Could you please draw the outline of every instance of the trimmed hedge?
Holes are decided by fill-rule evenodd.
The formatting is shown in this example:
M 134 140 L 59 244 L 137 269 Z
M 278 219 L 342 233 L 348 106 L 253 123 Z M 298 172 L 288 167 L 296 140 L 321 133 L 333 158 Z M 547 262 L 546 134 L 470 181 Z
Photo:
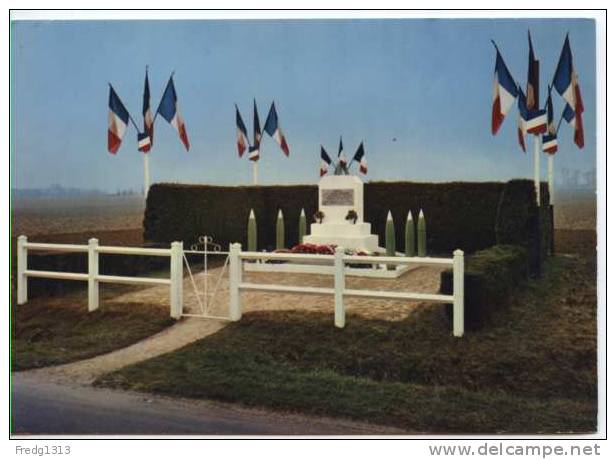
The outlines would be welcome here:
M 300 212 L 304 207 L 309 223 L 317 209 L 318 191 L 316 186 L 254 186 L 228 187 L 203 185 L 155 184 L 149 190 L 144 220 L 144 239 L 151 242 L 167 244 L 175 240 L 182 240 L 186 247 L 197 241 L 199 236 L 206 234 L 226 249 L 231 242 L 240 242 L 245 248 L 247 244 L 247 225 L 250 209 L 254 209 L 257 222 L 257 246 L 259 250 L 275 248 L 276 219 L 278 210 L 282 209 L 285 220 L 286 236 L 287 245 L 296 245 L 298 237 L 298 224 Z
M 491 248 L 479 251 L 465 258 L 464 291 L 464 310 L 465 328 L 471 330 L 481 327 L 494 312 L 506 305 L 506 300 L 513 292 L 516 287 L 529 276 L 528 263 L 528 252 L 525 248 L 515 245 L 496 245 Z M 451 295 L 453 291 L 453 274 L 451 270 L 441 272 L 441 282 L 440 293 Z M 452 320 L 453 312 L 452 304 L 448 304 L 446 310 L 449 319 Z
M 553 223 L 550 217 L 549 198 L 549 191 L 546 183 L 541 183 L 541 208 L 536 207 L 536 195 L 533 182 L 529 180 L 511 180 L 505 185 L 498 204 L 495 225 L 496 244 L 512 244 L 522 246 L 529 252 L 529 268 L 532 275 L 540 275 L 542 261 L 548 256 L 553 238 Z
M 404 248 L 404 227 L 409 209 L 411 210 L 416 223 L 421 208 L 425 214 L 428 254 L 450 254 L 457 248 L 471 252 L 496 244 L 494 228 L 498 204 L 505 184 L 496 182 L 460 182 L 438 183 L 390 182 L 370 182 L 364 186 L 364 219 L 372 224 L 373 233 L 378 234 L 381 245 L 385 243 L 385 224 L 388 211 L 391 210 L 395 225 L 396 239 L 396 247 Z
M 246 226 L 250 209 L 254 208 L 257 220 L 258 249 L 272 249 L 275 245 L 275 225 L 278 208 L 283 210 L 287 230 L 286 241 L 290 247 L 298 242 L 297 224 L 301 207 L 305 209 L 308 223 L 314 222 L 312 215 L 317 211 L 318 191 L 317 185 L 227 187 L 203 185 L 156 184 L 151 187 L 148 197 L 144 221 L 144 239 L 158 243 L 168 243 L 174 240 L 183 240 L 186 245 L 192 243 L 202 234 L 208 234 L 225 247 L 231 242 L 247 243 Z M 364 213 L 366 221 L 372 223 L 373 233 L 379 235 L 381 246 L 385 241 L 385 225 L 387 213 L 391 209 L 396 227 L 396 247 L 404 247 L 404 226 L 408 211 L 412 211 L 416 220 L 422 207 L 426 216 L 429 253 L 450 253 L 458 247 L 469 252 L 488 247 L 496 243 L 494 228 L 499 200 L 506 184 L 497 182 L 474 183 L 457 182 L 450 183 L 370 182 L 364 187 Z
M 99 272 L 103 274 L 123 276 L 142 276 L 154 271 L 169 270 L 169 258 L 163 257 L 116 255 L 117 254 L 99 254 Z M 49 254 L 37 253 L 28 253 L 28 268 L 34 270 L 87 273 L 88 267 L 87 253 L 53 253 Z M 86 282 L 38 278 L 30 278 L 28 282 L 28 291 L 29 297 L 34 298 L 40 296 L 59 295 L 76 288 L 85 288 Z M 13 265 L 16 267 L 16 260 Z
M 540 217 L 537 211 L 533 181 L 528 180 L 514 180 L 507 182 L 461 182 L 439 183 L 389 182 L 367 182 L 364 187 L 364 219 L 372 224 L 372 232 L 378 235 L 381 247 L 385 245 L 385 227 L 387 212 L 391 210 L 395 223 L 396 247 L 404 247 L 404 227 L 408 211 L 412 210 L 416 222 L 421 208 L 426 216 L 428 255 L 442 254 L 450 255 L 453 250 L 460 248 L 468 254 L 498 244 L 516 244 L 525 247 L 535 262 L 531 264 L 532 272 L 538 273 L 540 260 L 547 255 L 553 229 L 550 225 L 547 186 L 543 184 L 542 196 L 545 197 Z M 237 187 L 202 185 L 168 184 L 155 184 L 150 188 L 144 219 L 144 239 L 151 242 L 167 244 L 174 240 L 183 240 L 186 247 L 196 241 L 200 235 L 206 234 L 226 248 L 230 242 L 240 242 L 245 248 L 247 243 L 247 221 L 251 207 L 255 211 L 257 222 L 258 250 L 271 250 L 275 248 L 275 231 L 278 209 L 282 209 L 285 219 L 286 243 L 289 247 L 298 243 L 298 221 L 301 208 L 305 209 L 308 223 L 312 223 L 318 200 L 318 187 L 314 185 L 268 186 L 241 186 Z

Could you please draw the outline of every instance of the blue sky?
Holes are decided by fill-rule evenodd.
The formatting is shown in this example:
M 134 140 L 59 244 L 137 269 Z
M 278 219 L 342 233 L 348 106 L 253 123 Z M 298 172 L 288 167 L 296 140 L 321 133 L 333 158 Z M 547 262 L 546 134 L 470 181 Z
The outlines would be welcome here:
M 180 106 L 192 146 L 187 154 L 175 132 L 160 116 L 156 122 L 155 144 L 151 154 L 152 181 L 228 184 L 247 184 L 251 181 L 250 161 L 237 157 L 234 103 L 238 104 L 248 128 L 252 131 L 252 98 L 256 98 L 263 125 L 271 101 L 275 99 L 280 122 L 292 152 L 286 159 L 272 138 L 266 137 L 262 144 L 259 174 L 261 183 L 313 183 L 318 180 L 319 150 L 321 143 L 334 156 L 340 134 L 349 157 L 363 139 L 371 180 L 449 181 L 454 180 L 498 180 L 532 176 L 532 155 L 522 153 L 516 142 L 516 113 L 512 110 L 495 138 L 490 132 L 491 99 L 495 53 L 489 39 L 495 39 L 513 76 L 525 87 L 528 55 L 526 32 L 531 29 L 536 56 L 541 60 L 541 99 L 554 72 L 565 34 L 569 32 L 585 104 L 586 149 L 575 148 L 572 131 L 566 124 L 561 127 L 556 166 L 586 170 L 595 166 L 595 28 L 593 20 L 551 19 L 397 20 L 74 21 L 27 21 L 11 23 L 13 185 L 20 188 L 41 187 L 53 184 L 110 190 L 142 187 L 142 159 L 136 145 L 136 133 L 131 126 L 116 157 L 106 152 L 108 81 L 112 84 L 139 124 L 145 65 L 149 65 L 152 104 L 156 107 L 172 69 Z M 560 114 L 563 100 L 555 94 L 555 111 Z

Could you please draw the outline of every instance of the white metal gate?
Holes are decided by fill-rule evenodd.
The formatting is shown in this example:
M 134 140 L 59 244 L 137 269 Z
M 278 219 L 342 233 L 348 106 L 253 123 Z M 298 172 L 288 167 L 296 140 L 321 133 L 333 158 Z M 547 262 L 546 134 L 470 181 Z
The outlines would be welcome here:
M 183 258 L 195 295 L 197 302 L 197 311 L 187 311 L 186 304 L 183 304 L 181 316 L 186 317 L 192 317 L 223 320 L 231 320 L 230 315 L 217 315 L 211 312 L 217 298 L 219 298 L 222 304 L 228 304 L 228 299 L 219 295 L 224 275 L 228 271 L 229 261 L 229 251 L 222 251 L 222 247 L 218 244 L 214 243 L 212 237 L 203 235 L 199 237 L 198 242 L 191 245 L 190 250 L 183 250 Z M 200 287 L 198 280 L 193 273 L 187 255 L 203 255 L 203 280 Z M 210 285 L 209 278 L 212 276 L 208 270 L 208 256 L 224 256 L 225 260 L 219 272 L 214 280 L 214 284 Z

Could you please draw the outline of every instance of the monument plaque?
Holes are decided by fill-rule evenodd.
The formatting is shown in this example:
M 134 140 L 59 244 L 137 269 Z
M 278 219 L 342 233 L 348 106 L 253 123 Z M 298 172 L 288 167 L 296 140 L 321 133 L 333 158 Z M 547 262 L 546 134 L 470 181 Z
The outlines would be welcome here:
M 344 175 L 324 176 L 319 183 L 319 209 L 324 215 L 321 223 L 311 223 L 311 234 L 304 236 L 303 241 L 308 243 L 319 244 L 331 244 L 350 249 L 354 249 L 368 253 L 372 253 L 380 251 L 378 244 L 378 236 L 371 234 L 371 224 L 363 221 L 364 204 L 363 199 L 363 182 L 356 176 Z M 347 213 L 352 210 L 358 215 L 355 223 L 346 219 Z
M 323 206 L 354 206 L 354 189 L 321 189 L 322 196 L 321 197 L 321 202 Z

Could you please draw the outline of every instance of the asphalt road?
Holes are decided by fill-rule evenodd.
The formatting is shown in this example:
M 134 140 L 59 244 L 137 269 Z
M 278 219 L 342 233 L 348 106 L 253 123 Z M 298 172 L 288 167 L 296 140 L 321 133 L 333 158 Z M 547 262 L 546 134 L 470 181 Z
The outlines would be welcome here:
M 181 400 L 135 393 L 109 390 L 77 385 L 69 386 L 43 380 L 40 375 L 26 373 L 13 373 L 12 432 L 16 435 L 26 434 L 71 435 L 319 435 L 397 435 L 404 433 L 399 430 L 348 421 L 325 418 L 316 418 L 290 414 L 280 414 L 262 410 L 242 408 L 234 405 L 217 403 L 207 401 Z

